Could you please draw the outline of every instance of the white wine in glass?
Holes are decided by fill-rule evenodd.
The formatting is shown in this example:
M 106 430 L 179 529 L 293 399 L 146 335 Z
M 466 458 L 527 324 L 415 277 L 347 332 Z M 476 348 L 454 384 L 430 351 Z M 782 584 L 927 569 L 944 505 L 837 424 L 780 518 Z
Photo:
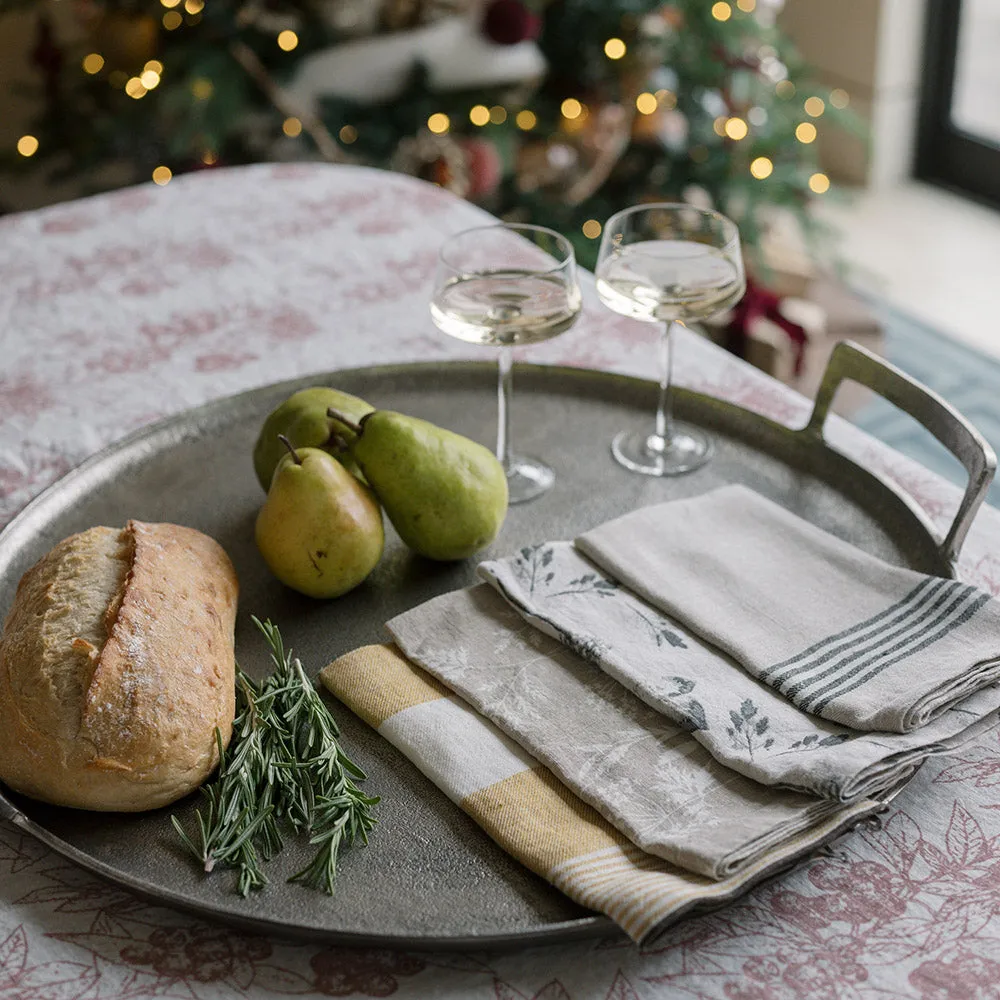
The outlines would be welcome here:
M 670 333 L 673 324 L 705 319 L 730 309 L 745 293 L 745 279 L 737 226 L 723 215 L 684 204 L 663 203 L 638 206 L 615 214 L 605 225 L 597 268 L 597 290 L 603 302 L 614 311 L 636 319 L 663 324 L 660 342 L 660 393 L 653 431 L 620 432 L 611 443 L 615 459 L 634 472 L 658 476 L 682 474 L 702 466 L 711 455 L 711 441 L 698 430 L 673 422 L 671 402 L 672 359 Z
M 433 321 L 442 332 L 466 342 L 499 347 L 497 456 L 505 468 L 511 504 L 526 501 L 548 490 L 554 481 L 554 471 L 540 460 L 514 454 L 511 445 L 512 350 L 513 346 L 539 343 L 565 332 L 576 320 L 581 308 L 581 295 L 576 276 L 574 252 L 568 241 L 556 232 L 539 226 L 502 224 L 468 230 L 449 239 L 441 250 L 430 311 Z

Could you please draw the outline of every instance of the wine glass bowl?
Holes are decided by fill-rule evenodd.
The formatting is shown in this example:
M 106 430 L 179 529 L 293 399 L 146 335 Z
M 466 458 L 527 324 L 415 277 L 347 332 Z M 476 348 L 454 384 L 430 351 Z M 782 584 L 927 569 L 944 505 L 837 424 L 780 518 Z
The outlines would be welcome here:
M 701 431 L 673 422 L 670 391 L 672 370 L 671 329 L 674 323 L 708 319 L 735 306 L 745 291 L 745 277 L 737 225 L 719 213 L 680 203 L 656 203 L 625 209 L 610 218 L 604 228 L 596 272 L 598 294 L 607 307 L 628 317 L 663 324 L 660 340 L 660 395 L 653 432 L 620 432 L 612 442 L 612 452 L 618 462 L 633 471 L 654 476 L 674 475 L 692 471 L 707 462 L 712 452 L 711 442 Z
M 511 504 L 529 500 L 548 490 L 554 481 L 554 471 L 541 460 L 513 454 L 511 444 L 512 348 L 542 342 L 565 332 L 576 321 L 582 303 L 572 246 L 562 235 L 541 226 L 498 224 L 467 230 L 448 239 L 440 251 L 430 312 L 434 323 L 444 333 L 470 343 L 499 347 L 497 457 L 504 466 Z

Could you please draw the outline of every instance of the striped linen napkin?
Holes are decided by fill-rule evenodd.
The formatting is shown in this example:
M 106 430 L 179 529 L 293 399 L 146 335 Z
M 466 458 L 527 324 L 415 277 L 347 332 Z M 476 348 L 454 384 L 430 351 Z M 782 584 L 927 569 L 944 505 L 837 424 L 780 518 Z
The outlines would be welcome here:
M 760 783 L 794 788 L 843 801 L 874 796 L 904 780 L 927 757 L 952 751 L 961 744 L 998 724 L 1000 685 L 985 688 L 911 733 L 863 733 L 808 713 L 744 670 L 731 657 L 613 580 L 569 542 L 555 542 L 523 549 L 514 558 L 481 563 L 478 574 L 498 590 L 525 621 L 573 649 L 629 689 L 645 703 L 687 729 L 719 761 Z
M 837 812 L 723 881 L 714 881 L 685 871 L 644 853 L 558 781 L 552 773 L 435 680 L 408 662 L 393 645 L 374 645 L 348 653 L 321 671 L 321 680 L 334 695 L 396 747 L 509 854 L 582 906 L 607 914 L 636 942 L 648 941 L 680 915 L 695 908 L 724 903 L 839 834 L 870 811 L 868 804 Z
M 973 693 L 1000 680 L 1000 603 L 973 586 L 893 566 L 827 533 L 742 486 L 731 485 L 697 497 L 646 507 L 609 522 L 575 539 L 577 548 L 610 576 L 736 660 L 749 673 L 805 711 L 857 730 L 904 733 L 920 728 Z
M 786 789 L 767 788 L 718 763 L 691 734 L 639 700 L 601 670 L 526 623 L 486 584 L 443 595 L 391 620 L 387 627 L 405 656 L 437 678 L 552 771 L 569 788 L 644 851 L 711 879 L 726 879 L 844 810 L 844 804 Z

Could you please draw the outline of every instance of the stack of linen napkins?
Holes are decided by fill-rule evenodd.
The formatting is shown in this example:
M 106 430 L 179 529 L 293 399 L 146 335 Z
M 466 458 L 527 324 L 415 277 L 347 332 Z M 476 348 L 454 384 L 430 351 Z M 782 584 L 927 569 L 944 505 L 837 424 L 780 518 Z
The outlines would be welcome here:
M 691 906 L 727 900 L 882 807 L 879 798 L 906 780 L 927 756 L 947 752 L 998 723 L 1000 689 L 1000 606 L 976 588 L 889 565 L 821 531 L 747 489 L 733 485 L 699 497 L 637 510 L 568 542 L 545 543 L 478 567 L 484 583 L 436 598 L 387 623 L 396 644 L 365 647 L 336 660 L 320 676 L 333 693 L 404 753 L 511 854 L 584 906 L 604 912 L 640 942 Z

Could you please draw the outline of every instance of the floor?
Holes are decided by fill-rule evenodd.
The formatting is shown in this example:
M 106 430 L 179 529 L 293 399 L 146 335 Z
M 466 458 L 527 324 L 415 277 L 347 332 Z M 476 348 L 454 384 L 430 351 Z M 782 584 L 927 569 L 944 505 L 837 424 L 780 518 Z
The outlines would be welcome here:
M 852 281 L 905 313 L 984 352 L 1000 357 L 1000 311 L 997 292 L 1000 287 L 1000 212 L 930 186 L 909 182 L 894 188 L 864 192 L 845 205 L 829 200 L 823 205 L 823 216 L 842 232 L 842 257 L 853 265 Z
M 877 301 L 872 304 L 881 319 L 885 335 L 885 352 L 889 360 L 952 403 L 979 431 L 996 450 L 1000 450 L 1000 404 L 997 397 L 1000 384 L 1000 357 L 991 357 L 937 331 L 934 327 L 915 319 L 911 315 Z M 913 418 L 882 399 L 872 399 L 849 416 L 851 421 L 891 446 L 961 486 L 965 484 L 967 475 L 959 462 Z M 995 482 L 988 496 L 989 502 L 1000 508 L 1000 482 Z

